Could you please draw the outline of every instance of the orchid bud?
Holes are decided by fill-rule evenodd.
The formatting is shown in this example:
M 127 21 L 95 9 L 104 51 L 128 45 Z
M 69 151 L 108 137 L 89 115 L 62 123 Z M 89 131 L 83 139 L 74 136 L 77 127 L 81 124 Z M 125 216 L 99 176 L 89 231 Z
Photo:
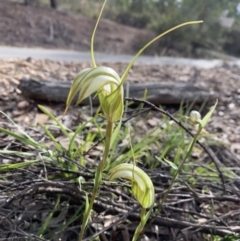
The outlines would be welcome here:
M 199 123 L 201 120 L 201 114 L 197 111 L 194 110 L 190 112 L 190 116 L 188 117 L 186 117 L 189 124 L 194 125 L 200 124 Z

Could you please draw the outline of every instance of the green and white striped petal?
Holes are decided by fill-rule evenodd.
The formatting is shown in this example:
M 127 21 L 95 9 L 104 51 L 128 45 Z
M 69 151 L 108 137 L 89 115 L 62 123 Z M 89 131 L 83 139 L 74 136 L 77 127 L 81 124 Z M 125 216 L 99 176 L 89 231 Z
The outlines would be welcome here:
M 79 95 L 77 100 L 76 105 L 81 104 L 82 100 L 88 97 L 95 92 L 97 92 L 99 97 L 101 106 L 108 120 L 114 122 L 120 119 L 123 113 L 123 100 L 124 94 L 123 89 L 119 75 L 112 69 L 108 67 L 101 66 L 93 68 L 88 68 L 83 70 L 76 76 L 70 89 L 66 104 L 66 111 L 70 105 L 74 98 L 79 91 Z
M 110 180 L 117 178 L 124 178 L 130 180 L 132 183 L 132 193 L 136 200 L 140 203 L 143 208 L 150 208 L 154 203 L 155 198 L 155 194 L 154 187 L 152 181 L 148 175 L 141 169 L 133 164 L 124 163 L 119 165 L 118 165 L 110 170 Z
M 104 95 L 104 91 L 99 92 L 99 96 L 100 104 L 102 108 L 107 119 L 113 123 L 117 121 L 122 117 L 124 109 L 124 105 L 123 100 L 124 96 L 123 95 L 124 93 L 122 85 L 121 84 L 118 88 L 108 95 Z

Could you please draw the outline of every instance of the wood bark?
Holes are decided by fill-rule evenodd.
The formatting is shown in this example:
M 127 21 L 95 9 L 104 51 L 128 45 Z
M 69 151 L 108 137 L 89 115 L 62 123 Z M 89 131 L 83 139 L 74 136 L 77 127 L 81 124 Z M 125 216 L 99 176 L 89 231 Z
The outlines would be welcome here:
M 57 8 L 57 0 L 50 0 L 50 4 L 51 8 L 55 8 L 53 9 Z
M 53 9 L 57 8 L 57 0 L 50 0 L 50 4 L 51 8 L 55 8 Z M 29 4 L 29 0 L 24 0 L 25 7 L 26 6 L 30 5 Z
M 145 83 L 130 83 L 124 85 L 125 95 L 127 94 L 130 97 L 143 98 L 145 90 L 147 93 L 147 100 L 157 105 L 166 104 L 179 104 L 182 102 L 190 102 L 201 103 L 207 100 L 211 100 L 216 99 L 216 94 L 198 87 L 194 84 L 189 83 L 169 82 L 149 82 Z M 70 88 L 71 82 L 69 81 L 52 81 L 32 79 L 33 78 L 27 79 L 25 78 L 20 81 L 18 88 L 22 91 L 22 93 L 25 97 L 30 99 L 37 100 L 62 103 L 66 102 L 67 96 Z M 93 105 L 99 105 L 98 98 L 93 98 Z M 85 99 L 81 104 L 85 105 L 89 104 L 89 100 Z M 73 103 L 75 103 L 76 97 Z

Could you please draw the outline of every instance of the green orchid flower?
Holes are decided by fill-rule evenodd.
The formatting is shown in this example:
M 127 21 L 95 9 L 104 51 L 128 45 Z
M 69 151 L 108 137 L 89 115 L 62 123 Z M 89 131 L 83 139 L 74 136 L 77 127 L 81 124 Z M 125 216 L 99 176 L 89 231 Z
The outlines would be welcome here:
M 118 178 L 124 178 L 130 180 L 132 183 L 132 193 L 136 200 L 140 203 L 143 208 L 149 208 L 154 205 L 155 195 L 154 186 L 151 179 L 150 178 L 143 170 L 132 164 L 124 163 L 118 165 L 110 170 L 110 180 Z
M 107 120 L 113 123 L 119 120 L 123 113 L 124 104 L 123 103 L 124 93 L 120 77 L 114 70 L 108 67 L 98 66 L 99 67 L 88 68 L 83 70 L 76 76 L 70 89 L 66 104 L 66 111 L 70 105 L 74 98 L 79 91 L 79 95 L 77 100 L 76 105 L 81 104 L 82 100 L 88 97 L 93 93 L 97 92 L 100 102 L 101 107 L 104 113 Z

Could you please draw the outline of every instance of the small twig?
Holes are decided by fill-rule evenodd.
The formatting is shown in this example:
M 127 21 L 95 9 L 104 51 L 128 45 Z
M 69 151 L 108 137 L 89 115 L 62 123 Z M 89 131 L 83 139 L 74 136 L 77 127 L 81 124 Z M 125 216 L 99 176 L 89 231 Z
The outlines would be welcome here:
M 219 196 L 213 195 L 199 195 L 199 199 L 204 200 L 212 200 L 210 199 L 217 201 L 223 201 L 227 202 L 226 201 L 238 203 L 240 202 L 240 198 L 238 197 L 229 196 L 223 195 Z
M 179 208 L 166 205 L 165 207 L 164 205 L 164 210 L 167 211 L 165 210 L 169 210 L 181 213 L 182 214 L 187 213 L 185 214 L 190 214 L 196 216 L 207 219 L 210 219 L 211 217 L 206 215 L 202 213 L 198 213 L 194 211 L 183 209 L 185 208 Z
M 92 146 L 87 150 L 89 151 L 84 152 L 83 156 L 84 154 L 84 156 L 90 153 L 90 151 L 96 147 L 107 138 L 105 137 L 104 137 L 99 140 Z
M 93 235 L 92 236 L 85 239 L 82 241 L 88 241 L 96 237 L 102 233 L 117 225 L 122 221 L 127 219 L 128 216 L 132 213 L 137 213 L 139 208 L 138 204 L 137 206 L 133 207 L 132 210 L 126 213 L 125 213 L 118 219 L 110 225 L 102 229 L 101 231 L 97 232 Z M 139 219 L 139 214 L 137 214 L 137 215 Z
M 151 108 L 147 108 L 145 109 L 144 109 L 132 115 L 128 118 L 124 120 L 123 119 L 123 124 L 124 124 L 130 120 L 131 119 L 139 115 L 149 111 L 150 109 L 151 111 Z
M 200 229 L 205 233 L 214 234 L 222 236 L 233 234 L 240 231 L 240 228 L 238 227 L 230 227 L 228 228 L 224 226 L 208 225 L 206 225 L 198 224 L 181 220 L 176 220 L 174 219 L 157 216 L 156 217 L 155 215 L 153 224 L 156 224 L 160 226 L 164 226 L 169 227 L 182 229 L 190 227 L 191 230 Z

